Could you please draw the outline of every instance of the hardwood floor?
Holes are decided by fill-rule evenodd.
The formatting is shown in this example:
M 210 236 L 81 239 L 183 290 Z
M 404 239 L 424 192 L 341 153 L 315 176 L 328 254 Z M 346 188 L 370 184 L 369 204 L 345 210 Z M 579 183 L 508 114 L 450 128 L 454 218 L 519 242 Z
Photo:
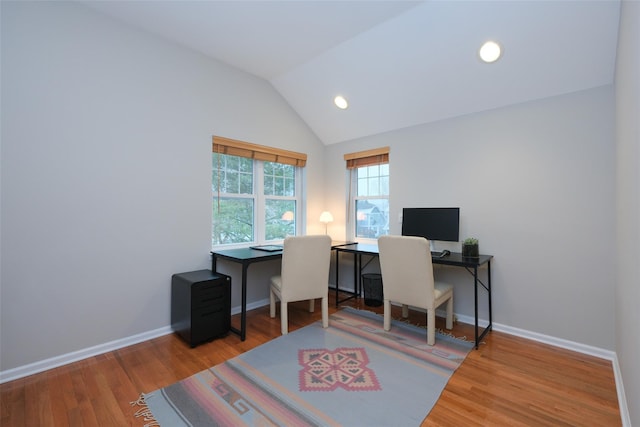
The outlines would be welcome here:
M 449 381 L 441 397 L 421 426 L 617 426 L 621 423 L 612 367 L 608 361 L 492 331 L 478 350 L 473 350 Z M 248 339 L 242 343 L 235 333 L 192 349 L 173 334 L 0 385 L 0 422 L 1 426 L 143 426 L 144 420 L 133 416 L 136 409 L 130 405 L 139 395 L 163 387 L 235 356 L 278 336 L 280 332 L 279 316 L 270 320 L 267 306 L 248 312 Z M 306 310 L 308 306 L 305 302 L 289 304 L 289 330 L 295 330 L 320 318 L 320 310 L 309 314 Z M 473 337 L 473 327 L 457 322 L 452 333 L 459 337 Z M 409 319 L 412 323 L 424 325 L 424 314 L 411 311 Z M 380 312 L 382 308 L 366 307 L 361 300 L 342 304 Z M 330 303 L 330 313 L 337 310 Z

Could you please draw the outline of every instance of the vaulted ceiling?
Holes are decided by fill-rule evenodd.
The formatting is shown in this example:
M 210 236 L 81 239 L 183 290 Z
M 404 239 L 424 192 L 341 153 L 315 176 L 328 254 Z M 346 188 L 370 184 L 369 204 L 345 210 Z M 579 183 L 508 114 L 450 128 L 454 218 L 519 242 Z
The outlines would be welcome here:
M 443 119 L 613 83 L 617 43 L 620 0 L 560 0 L 464 1 L 450 0 L 420 1 L 311 1 L 299 0 L 277 1 L 193 1 L 179 0 L 157 1 L 82 1 L 93 9 L 268 80 L 324 143 L 331 144 Z M 482 63 L 477 53 L 482 43 L 490 38 L 503 46 L 503 56 L 493 64 Z M 349 99 L 349 109 L 339 111 L 332 102 L 338 93 Z

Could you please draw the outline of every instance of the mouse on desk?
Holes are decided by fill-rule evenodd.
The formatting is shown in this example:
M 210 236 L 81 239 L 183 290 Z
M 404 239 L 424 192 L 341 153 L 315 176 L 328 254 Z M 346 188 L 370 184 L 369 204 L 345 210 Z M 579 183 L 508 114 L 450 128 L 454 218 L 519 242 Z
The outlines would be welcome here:
M 445 257 L 446 256 L 450 255 L 450 251 L 448 250 L 442 250 L 439 256 L 441 258 Z

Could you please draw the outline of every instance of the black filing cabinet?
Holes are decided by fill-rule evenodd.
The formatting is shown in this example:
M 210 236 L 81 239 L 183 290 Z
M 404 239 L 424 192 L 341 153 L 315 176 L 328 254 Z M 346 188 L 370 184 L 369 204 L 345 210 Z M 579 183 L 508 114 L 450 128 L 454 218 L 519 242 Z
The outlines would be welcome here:
M 172 276 L 171 322 L 173 330 L 179 335 L 192 347 L 228 333 L 230 329 L 231 313 L 231 277 L 207 270 L 194 271 L 176 274 Z

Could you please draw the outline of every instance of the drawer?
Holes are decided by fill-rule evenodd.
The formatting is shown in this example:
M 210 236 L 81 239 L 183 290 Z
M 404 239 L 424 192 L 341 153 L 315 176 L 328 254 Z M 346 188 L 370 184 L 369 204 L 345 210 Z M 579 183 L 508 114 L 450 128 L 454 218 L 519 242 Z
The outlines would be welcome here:
M 191 338 L 191 342 L 196 343 L 203 342 L 228 333 L 230 326 L 230 313 L 228 307 L 220 306 L 197 310 L 192 313 Z
M 192 312 L 192 319 L 193 323 L 203 324 L 212 323 L 228 323 L 230 320 L 230 313 L 228 307 L 223 305 L 214 306 L 202 309 L 196 310 Z
M 226 283 L 218 284 L 204 283 L 202 284 L 194 285 L 192 289 L 192 308 L 196 309 L 200 307 L 206 307 L 217 304 L 223 304 L 228 294 Z

